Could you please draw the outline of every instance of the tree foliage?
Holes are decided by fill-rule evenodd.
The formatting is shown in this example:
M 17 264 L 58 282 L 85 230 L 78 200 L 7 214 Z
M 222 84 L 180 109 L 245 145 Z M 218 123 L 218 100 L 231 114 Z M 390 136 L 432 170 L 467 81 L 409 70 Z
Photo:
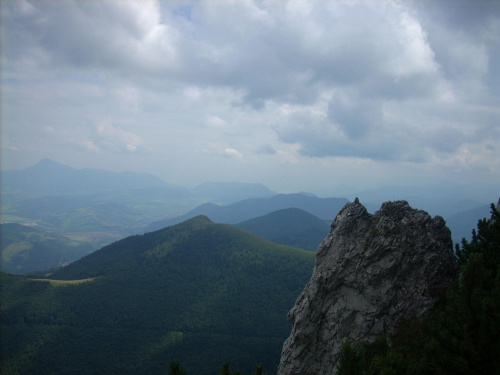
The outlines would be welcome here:
M 170 362 L 170 370 L 168 373 L 168 375 L 185 375 L 187 374 L 186 370 L 182 369 L 180 366 L 180 361 L 176 360 L 174 360 Z
M 256 369 L 256 371 L 251 374 L 253 375 L 268 375 L 263 372 L 263 366 L 261 364 L 257 364 Z

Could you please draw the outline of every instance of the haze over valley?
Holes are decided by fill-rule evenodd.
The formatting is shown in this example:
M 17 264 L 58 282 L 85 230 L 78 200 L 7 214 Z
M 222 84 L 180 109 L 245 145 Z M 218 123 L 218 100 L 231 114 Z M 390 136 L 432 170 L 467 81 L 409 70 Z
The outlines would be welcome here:
M 2 270 L 13 272 L 41 271 L 66 264 L 105 245 L 133 234 L 149 232 L 177 224 L 200 215 L 205 215 L 215 222 L 236 225 L 275 242 L 314 251 L 328 232 L 330 224 L 339 210 L 353 198 L 339 197 L 319 197 L 311 193 L 302 192 L 281 194 L 257 183 L 209 182 L 191 188 L 170 184 L 153 175 L 128 172 L 117 173 L 100 169 L 77 169 L 48 159 L 44 159 L 23 171 L 2 171 L 2 223 L 13 223 L 19 226 L 2 224 Z M 496 192 L 484 187 L 484 195 L 478 195 L 478 190 L 465 186 L 453 185 L 447 189 L 434 186 L 389 187 L 385 190 L 360 192 L 360 198 L 371 212 L 376 211 L 389 195 L 408 200 L 411 205 L 447 219 L 455 242 L 460 242 L 463 237 L 470 239 L 471 232 L 478 220 L 489 215 L 489 204 L 495 201 Z M 59 249 L 49 257 L 38 249 L 49 244 Z M 59 245 L 47 241 L 57 239 Z M 446 193 L 454 190 L 454 197 Z

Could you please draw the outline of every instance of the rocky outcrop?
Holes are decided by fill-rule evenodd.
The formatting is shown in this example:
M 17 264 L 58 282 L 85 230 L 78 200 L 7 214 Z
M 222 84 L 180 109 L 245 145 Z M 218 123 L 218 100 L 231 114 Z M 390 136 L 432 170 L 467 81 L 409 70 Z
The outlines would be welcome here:
M 330 375 L 334 373 L 343 340 L 347 338 L 372 341 L 381 332 L 394 333 L 400 323 L 406 319 L 424 316 L 439 299 L 455 275 L 456 271 L 451 234 L 441 216 L 431 217 L 424 211 L 412 209 L 406 201 L 385 202 L 379 211 L 371 216 L 357 198 L 353 203 L 348 203 L 338 214 L 332 224 L 330 232 L 320 245 L 317 251 L 315 268 L 311 279 L 297 300 L 288 317 L 292 325 L 292 331 L 283 348 L 278 375 Z

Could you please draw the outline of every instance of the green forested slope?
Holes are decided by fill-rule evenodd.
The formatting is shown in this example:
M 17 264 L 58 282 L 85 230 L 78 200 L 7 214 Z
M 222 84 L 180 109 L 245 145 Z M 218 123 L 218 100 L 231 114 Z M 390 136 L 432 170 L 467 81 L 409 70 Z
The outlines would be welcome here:
M 7 223 L 5 224 L 0 224 L 0 271 L 12 273 L 24 273 L 42 270 L 61 265 L 74 261 L 91 252 L 93 249 L 90 244 L 78 239 L 71 239 L 70 237 L 43 231 L 30 227 L 14 223 Z
M 215 222 L 222 223 L 235 224 L 268 214 L 274 211 L 290 208 L 297 208 L 305 211 L 321 219 L 331 221 L 348 201 L 346 198 L 321 198 L 301 193 L 293 194 L 278 194 L 271 197 L 246 199 L 232 204 L 221 206 L 211 203 L 205 203 L 180 216 L 161 220 L 150 223 L 144 230 L 150 231 L 159 229 L 179 223 L 199 215 L 205 215 Z
M 286 208 L 288 209 L 278 210 L 263 216 L 248 220 L 234 225 L 237 227 L 246 230 L 270 241 L 280 244 L 299 248 L 310 251 L 316 251 L 317 247 L 326 236 L 330 230 L 331 222 L 321 219 L 303 210 L 295 208 Z
M 272 374 L 278 365 L 282 345 L 289 332 L 286 315 L 312 273 L 315 254 L 271 243 L 242 230 L 227 225 L 213 224 L 207 217 L 198 217 L 176 226 L 119 241 L 91 254 L 51 275 L 52 279 L 80 279 L 96 277 L 94 281 L 76 285 L 54 286 L 42 281 L 33 281 L 11 276 L 2 276 L 2 373 L 40 373 L 105 374 L 122 373 L 166 374 L 171 360 L 178 359 L 190 374 L 217 374 L 223 361 L 229 361 L 232 367 L 250 373 L 260 362 Z

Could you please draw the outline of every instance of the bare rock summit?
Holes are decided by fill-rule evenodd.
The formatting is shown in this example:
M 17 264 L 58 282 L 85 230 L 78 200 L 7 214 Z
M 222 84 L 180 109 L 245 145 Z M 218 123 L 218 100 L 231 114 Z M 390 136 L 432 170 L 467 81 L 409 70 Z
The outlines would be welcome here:
M 278 375 L 330 375 L 334 373 L 343 341 L 349 339 L 373 341 L 381 332 L 394 333 L 401 322 L 410 318 L 419 318 L 426 315 L 443 294 L 457 272 L 450 230 L 446 226 L 442 216 L 432 218 L 427 212 L 411 208 L 406 201 L 385 202 L 375 214 L 369 214 L 357 198 L 353 203 L 348 203 L 338 214 L 331 226 L 331 231 L 318 247 L 313 275 L 287 316 L 292 324 L 292 331 L 283 348 Z

